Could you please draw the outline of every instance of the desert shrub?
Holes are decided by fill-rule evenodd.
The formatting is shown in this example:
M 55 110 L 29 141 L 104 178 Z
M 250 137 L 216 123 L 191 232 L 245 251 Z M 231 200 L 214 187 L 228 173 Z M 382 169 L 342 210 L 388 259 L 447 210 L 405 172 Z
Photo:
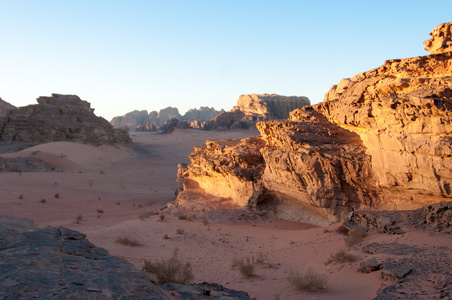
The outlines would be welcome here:
M 23 199 L 23 194 L 21 194 L 17 197 L 20 199 Z
M 57 199 L 60 197 L 59 193 L 56 193 L 54 196 L 54 198 L 58 198 Z
M 343 235 L 348 235 L 349 231 L 350 230 L 346 227 L 342 225 L 336 229 L 336 232 Z
M 82 216 L 80 213 L 76 218 L 76 223 L 79 224 L 80 222 L 81 220 L 82 222 Z
M 183 229 L 179 228 L 176 230 L 176 234 L 184 234 L 185 232 Z
M 165 219 L 165 215 L 159 215 L 159 220 L 163 222 Z
M 335 253 L 332 253 L 328 259 L 325 263 L 327 265 L 331 263 L 342 263 L 349 262 L 353 261 L 353 256 L 345 251 L 346 250 L 340 250 Z
M 254 276 L 255 276 L 254 270 L 254 266 L 253 262 L 251 258 L 247 257 L 248 258 L 244 258 L 240 259 L 234 258 L 232 264 L 232 269 L 238 269 L 243 276 L 247 278 Z
M 171 238 L 167 235 L 169 234 L 165 234 L 164 236 L 163 234 L 163 239 L 167 240 Z
M 313 269 L 309 269 L 305 274 L 301 274 L 298 272 L 292 271 L 289 275 L 289 279 L 288 277 L 289 282 L 293 285 L 296 290 L 301 290 L 316 291 L 321 290 L 326 288 L 327 283 L 325 278 L 312 270 Z
M 173 253 L 173 254 L 168 260 L 164 260 L 157 262 L 153 262 L 145 260 L 144 263 L 143 270 L 148 273 L 155 275 L 157 280 L 159 284 L 172 283 L 187 283 L 193 279 L 193 275 L 191 265 L 189 262 L 183 262 L 177 258 L 178 253 L 178 249 L 176 248 Z
M 97 211 L 96 209 L 97 213 L 102 213 L 103 215 L 104 211 L 103 209 L 97 209 Z
M 46 199 L 42 198 L 40 201 L 40 203 L 46 203 Z
M 364 230 L 360 228 L 356 228 L 356 229 L 351 230 L 348 235 L 345 239 L 345 246 L 349 248 L 358 243 L 362 241 L 363 239 L 367 234 Z
M 141 245 L 138 241 L 132 240 L 127 237 L 118 237 L 115 242 L 115 243 L 123 245 L 128 246 L 134 247 L 141 246 Z
M 177 219 L 182 220 L 188 220 L 188 217 L 185 215 L 181 215 L 177 217 L 179 218 Z

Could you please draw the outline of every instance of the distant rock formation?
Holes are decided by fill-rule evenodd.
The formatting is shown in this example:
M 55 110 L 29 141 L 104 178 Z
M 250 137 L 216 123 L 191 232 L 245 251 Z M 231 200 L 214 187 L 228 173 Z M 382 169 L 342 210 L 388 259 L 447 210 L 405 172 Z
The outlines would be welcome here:
M 5 101 L 0 98 L 0 117 L 8 115 L 11 111 L 17 109 L 16 107 Z
M 114 117 L 111 121 L 110 123 L 112 124 L 114 128 L 121 129 L 126 129 L 128 130 L 136 128 L 141 125 L 142 126 L 148 123 L 149 117 L 148 112 L 145 110 L 140 111 L 136 110 L 133 111 L 128 113 L 123 116 L 119 117 Z
M 452 22 L 444 23 L 438 26 L 430 32 L 431 39 L 424 41 L 425 49 L 432 54 L 438 54 L 452 51 Z
M 137 269 L 126 261 L 110 255 L 105 249 L 97 247 L 88 241 L 85 234 L 62 227 L 39 229 L 34 226 L 31 220 L 0 216 L 0 269 L 0 281 L 2 285 L 0 292 L 0 299 L 9 299 L 13 295 L 15 299 L 211 299 L 215 293 L 226 299 L 251 299 L 247 293 L 228 289 L 220 285 L 207 283 L 197 284 L 168 284 L 161 286 L 152 281 L 146 273 Z
M 284 119 L 289 117 L 289 112 L 296 108 L 302 107 L 311 103 L 307 97 L 301 97 L 293 96 L 289 97 L 272 94 L 252 94 L 240 96 L 236 106 L 230 112 L 225 112 L 224 110 L 218 111 L 213 108 L 205 107 L 199 109 L 191 109 L 181 116 L 176 108 L 170 107 L 164 109 L 159 112 L 154 111 L 150 113 L 147 119 L 144 116 L 148 111 L 133 111 L 121 117 L 116 117 L 112 119 L 111 124 L 116 128 L 122 128 L 130 130 L 143 131 L 150 131 L 159 130 L 167 133 L 173 130 L 168 130 L 172 125 L 182 129 L 188 128 L 212 130 L 247 129 L 255 126 L 256 122 L 261 121 Z M 180 121 L 176 125 L 174 119 Z
M 226 141 L 207 142 L 207 146 L 197 148 L 190 156 L 191 162 L 185 175 L 189 179 L 196 182 L 207 193 L 231 199 L 240 205 L 255 208 L 271 206 L 278 217 L 320 224 L 326 224 L 347 216 L 350 209 L 413 209 L 452 197 L 452 51 L 438 54 L 405 59 L 389 60 L 381 67 L 342 80 L 328 91 L 323 102 L 317 105 L 298 108 L 291 112 L 289 119 L 256 124 L 262 135 L 253 139 L 232 142 Z
M 37 100 L 38 104 L 26 106 L 9 112 L 6 116 L 0 117 L 0 141 L 13 142 L 38 142 L 69 141 L 86 143 L 95 145 L 108 144 L 122 144 L 131 143 L 131 139 L 125 131 L 121 130 L 116 130 L 104 119 L 95 115 L 88 102 L 81 100 L 78 96 L 72 95 L 66 95 L 52 94 L 52 97 L 39 97 Z
M 205 129 L 211 130 L 238 129 L 247 129 L 255 126 L 258 121 L 267 121 L 288 118 L 290 111 L 310 104 L 310 100 L 306 97 L 300 96 L 301 97 L 293 96 L 290 97 L 273 94 L 249 94 L 240 96 L 235 107 L 229 112 L 223 112 L 205 125 Z

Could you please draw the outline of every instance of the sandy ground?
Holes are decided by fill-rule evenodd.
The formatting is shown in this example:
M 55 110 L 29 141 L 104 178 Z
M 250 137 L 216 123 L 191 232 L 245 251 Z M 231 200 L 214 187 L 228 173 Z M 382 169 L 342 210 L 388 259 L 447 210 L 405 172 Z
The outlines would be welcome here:
M 276 220 L 244 225 L 222 224 L 207 224 L 201 220 L 182 220 L 167 215 L 162 222 L 157 215 L 142 219 L 138 217 L 143 212 L 157 211 L 175 198 L 177 164 L 189 162 L 188 156 L 195 145 L 204 144 L 206 139 L 240 138 L 257 135 L 257 131 L 236 131 L 214 132 L 184 130 L 168 135 L 161 135 L 149 133 L 130 133 L 136 145 L 132 148 L 103 146 L 99 147 L 62 142 L 38 145 L 16 153 L 1 155 L 5 157 L 32 156 L 43 158 L 55 171 L 40 173 L 0 173 L 0 214 L 33 219 L 37 227 L 64 226 L 86 233 L 89 240 L 98 246 L 106 248 L 111 254 L 124 258 L 140 269 L 145 260 L 168 259 L 177 247 L 181 259 L 191 262 L 195 277 L 194 282 L 212 282 L 221 284 L 229 288 L 246 291 L 258 299 L 372 299 L 380 288 L 394 283 L 380 279 L 380 272 L 362 274 L 357 272 L 360 261 L 372 257 L 356 247 L 349 251 L 356 258 L 354 263 L 324 265 L 330 254 L 345 248 L 344 237 L 334 231 L 340 224 L 322 227 Z M 419 231 L 415 231 L 403 235 L 393 236 L 372 233 L 365 238 L 364 242 L 380 241 L 405 243 L 409 245 L 434 246 L 450 245 L 452 241 L 441 236 Z M 287 279 L 291 271 L 304 272 L 310 268 L 324 276 L 328 283 L 327 290 L 318 292 L 302 292 L 294 290 Z M 255 263 L 255 276 L 245 279 L 239 271 L 231 268 L 233 260 L 242 258 L 263 259 L 263 263 Z M 124 246 L 114 242 L 119 237 L 128 237 L 142 244 L 137 247 Z M 82 219 L 77 223 L 78 215 Z

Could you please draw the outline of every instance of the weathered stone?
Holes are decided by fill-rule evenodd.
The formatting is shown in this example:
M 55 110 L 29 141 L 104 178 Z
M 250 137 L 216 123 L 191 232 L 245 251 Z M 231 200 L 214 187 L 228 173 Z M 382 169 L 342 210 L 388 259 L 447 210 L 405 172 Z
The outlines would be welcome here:
M 45 162 L 40 159 L 35 157 L 15 158 L 6 158 L 0 157 L 0 172 L 44 172 L 52 170 Z
M 17 109 L 16 107 L 5 101 L 0 98 L 0 117 L 6 116 L 7 115 L 12 111 Z M 0 127 L 1 129 L 1 125 Z
M 84 234 L 65 228 L 51 228 L 39 229 L 33 226 L 32 221 L 10 217 L 0 216 L 0 299 L 138 299 L 211 299 L 211 295 L 220 292 L 231 299 L 251 299 L 247 293 L 227 289 L 220 285 L 204 283 L 200 284 L 159 286 L 152 281 L 146 273 L 135 268 L 129 263 L 108 254 L 106 250 L 95 246 L 85 239 Z
M 125 131 L 121 130 L 115 130 L 105 119 L 95 116 L 88 102 L 81 100 L 78 96 L 72 95 L 64 95 L 52 94 L 52 97 L 38 97 L 38 105 L 29 105 L 12 111 L 6 116 L 6 120 L 0 130 L 0 140 L 8 142 L 39 142 L 37 143 L 60 141 L 69 141 L 86 143 L 95 145 L 108 144 L 122 144 L 131 143 L 131 139 Z
M 433 30 L 429 33 L 432 37 L 428 40 L 424 41 L 425 49 L 426 50 L 433 54 L 448 52 L 452 51 L 452 22 L 444 23 L 439 25 Z
M 372 258 L 360 263 L 360 267 L 358 270 L 358 272 L 365 273 L 369 273 L 379 270 L 382 264 L 381 262 L 380 264 L 376 258 Z

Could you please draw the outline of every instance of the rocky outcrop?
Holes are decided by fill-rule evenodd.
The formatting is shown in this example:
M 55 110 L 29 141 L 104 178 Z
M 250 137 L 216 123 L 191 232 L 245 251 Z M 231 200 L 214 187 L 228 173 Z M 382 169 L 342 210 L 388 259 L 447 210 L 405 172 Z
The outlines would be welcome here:
M 288 118 L 290 111 L 310 104 L 309 98 L 305 97 L 292 96 L 290 97 L 273 94 L 249 94 L 240 96 L 235 107 L 229 112 L 223 112 L 205 125 L 205 129 L 210 130 L 241 129 L 246 129 L 254 127 L 257 122 L 282 119 Z
M 10 112 L 17 109 L 16 107 L 5 101 L 0 98 L 0 117 L 8 115 Z
M 147 128 L 151 129 L 156 128 L 164 132 L 168 132 L 168 123 L 174 124 L 174 119 L 180 121 L 178 127 L 182 129 L 188 128 L 211 130 L 247 129 L 255 126 L 256 122 L 281 119 L 287 118 L 291 110 L 311 104 L 307 97 L 301 97 L 293 96 L 289 97 L 272 94 L 251 94 L 240 96 L 236 106 L 230 112 L 225 112 L 224 110 L 218 111 L 213 108 L 205 107 L 200 107 L 200 109 L 191 109 L 181 116 L 176 108 L 170 107 L 164 109 L 159 112 L 154 111 L 150 113 L 147 119 L 143 116 L 143 111 L 134 111 L 121 117 L 116 117 L 112 119 L 111 124 L 116 128 L 128 128 L 129 130 L 148 131 Z
M 444 23 L 438 26 L 433 30 L 429 33 L 432 37 L 428 40 L 424 41 L 425 49 L 432 54 L 436 54 L 448 52 L 452 51 L 452 22 Z
M 29 220 L 0 216 L 0 299 L 7 299 L 36 299 L 146 299 L 210 299 L 216 296 L 231 299 L 251 299 L 247 293 L 231 290 L 216 284 L 203 283 L 186 285 L 178 284 L 168 284 L 160 286 L 150 279 L 146 273 L 137 269 L 131 264 L 109 254 L 105 249 L 99 248 L 88 241 L 85 234 L 62 227 L 39 229 Z
M 6 158 L 0 157 L 0 172 L 46 172 L 52 170 L 45 162 L 40 159 L 35 157 L 15 158 Z
M 0 117 L 0 140 L 8 142 L 16 141 L 19 142 L 39 142 L 70 141 L 86 143 L 95 145 L 108 144 L 123 144 L 130 143 L 131 139 L 125 131 L 121 130 L 116 130 L 104 119 L 95 115 L 88 102 L 81 100 L 78 96 L 72 95 L 64 95 L 52 94 L 52 97 L 40 97 L 37 99 L 38 105 L 31 105 L 14 110 L 4 117 Z
M 254 145 L 249 143 L 248 147 L 258 147 L 263 160 L 255 165 L 248 165 L 247 169 L 265 170 L 246 184 L 249 190 L 242 188 L 237 194 L 237 186 L 228 184 L 241 179 L 225 166 L 212 168 L 212 161 L 223 159 L 223 154 L 211 152 L 207 149 L 202 153 L 198 149 L 191 155 L 192 163 L 198 171 L 194 172 L 189 164 L 187 176 L 203 186 L 202 180 L 207 182 L 216 177 L 218 187 L 224 185 L 220 192 L 245 206 L 257 199 L 273 199 L 276 214 L 280 217 L 324 224 L 347 216 L 350 209 L 413 209 L 452 197 L 452 83 L 452 51 L 439 54 L 405 59 L 389 60 L 381 67 L 359 74 L 332 87 L 321 104 L 294 109 L 287 120 L 256 123 L 264 144 Z M 207 193 L 213 193 L 213 185 L 204 187 Z M 210 156 L 208 161 L 201 160 L 202 155 Z M 231 152 L 231 156 L 241 156 L 240 152 Z
M 249 94 L 245 95 L 241 95 L 237 102 L 238 109 L 244 113 L 247 120 L 254 121 L 264 121 L 280 119 L 285 119 L 289 117 L 289 113 L 293 110 L 310 104 L 310 100 L 306 97 L 290 96 L 292 97 L 283 96 L 275 94 Z
M 119 117 L 114 117 L 110 122 L 113 127 L 118 129 L 123 128 L 123 129 L 128 128 L 129 130 L 132 129 L 136 128 L 140 125 L 144 125 L 148 123 L 149 117 L 148 112 L 145 110 L 140 111 L 136 110 L 133 111 L 128 113 L 123 116 Z

